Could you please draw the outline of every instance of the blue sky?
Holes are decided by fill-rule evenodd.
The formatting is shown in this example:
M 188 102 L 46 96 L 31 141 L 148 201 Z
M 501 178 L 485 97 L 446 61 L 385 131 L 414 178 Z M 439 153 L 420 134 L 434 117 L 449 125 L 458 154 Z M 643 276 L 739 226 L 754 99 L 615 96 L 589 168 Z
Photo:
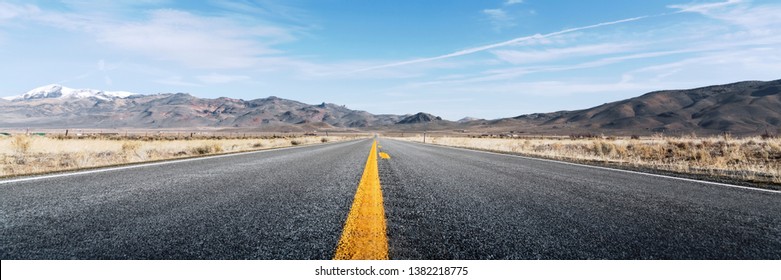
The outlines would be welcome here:
M 272 95 L 313 104 L 329 102 L 375 113 L 403 114 L 424 111 L 453 120 L 468 116 L 492 119 L 530 113 L 585 108 L 635 96 L 654 90 L 687 88 L 747 80 L 772 80 L 781 78 L 781 3 L 774 1 L 725 0 L 705 1 L 577 1 L 533 0 L 459 1 L 377 1 L 318 0 L 306 1 L 169 1 L 165 0 L 117 1 L 0 1 L 0 96 L 18 95 L 38 86 L 57 83 L 70 87 L 128 91 L 140 93 L 185 92 L 201 97 L 263 98 Z

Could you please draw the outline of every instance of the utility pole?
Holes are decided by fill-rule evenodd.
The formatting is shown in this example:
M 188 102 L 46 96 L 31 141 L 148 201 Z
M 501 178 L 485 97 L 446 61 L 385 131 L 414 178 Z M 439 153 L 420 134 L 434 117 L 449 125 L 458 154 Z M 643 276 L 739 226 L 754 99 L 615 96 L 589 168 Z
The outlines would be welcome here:
M 426 133 L 424 130 L 423 137 L 423 143 L 426 143 Z

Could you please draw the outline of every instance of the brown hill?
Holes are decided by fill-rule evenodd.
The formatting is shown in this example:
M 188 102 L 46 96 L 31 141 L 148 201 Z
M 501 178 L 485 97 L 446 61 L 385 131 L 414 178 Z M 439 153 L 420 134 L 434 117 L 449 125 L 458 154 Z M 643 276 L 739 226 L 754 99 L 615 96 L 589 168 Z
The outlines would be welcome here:
M 637 97 L 605 104 L 591 108 L 582 110 L 527 114 L 515 117 L 490 120 L 466 120 L 460 123 L 444 122 L 425 123 L 411 128 L 416 130 L 462 131 L 471 134 L 533 135 L 548 134 L 561 135 L 584 134 L 629 135 L 633 134 L 646 135 L 661 132 L 671 134 L 684 134 L 693 133 L 709 135 L 727 132 L 738 135 L 758 135 L 767 132 L 774 134 L 781 134 L 781 80 L 767 82 L 750 81 L 683 90 L 668 90 L 652 92 Z
M 82 90 L 63 89 L 59 86 L 42 87 L 19 97 L 0 99 L 0 128 L 163 128 L 208 127 L 279 131 L 303 131 L 337 129 L 373 129 L 391 131 L 436 131 L 452 133 L 553 134 L 563 135 L 589 133 L 621 134 L 684 133 L 715 134 L 725 132 L 743 135 L 757 135 L 768 131 L 773 134 L 781 133 L 781 80 L 767 82 L 751 81 L 683 90 L 670 90 L 651 92 L 638 97 L 614 102 L 583 110 L 528 114 L 515 117 L 490 120 L 465 119 L 460 122 L 451 122 L 426 113 L 410 115 L 376 115 L 328 103 L 313 105 L 275 97 L 256 99 L 248 101 L 223 97 L 215 99 L 197 98 L 185 93 L 148 95 Z
M 687 131 L 709 133 L 727 132 L 745 134 L 763 132 L 766 128 L 776 130 L 781 124 L 781 80 L 767 82 L 751 81 L 683 90 L 670 90 L 651 92 L 635 98 L 610 103 L 584 110 L 539 115 L 543 125 L 553 125 L 563 127 L 575 127 L 602 130 L 624 131 L 683 132 Z
M 426 123 L 434 121 L 441 121 L 442 119 L 441 117 L 435 116 L 427 113 L 419 112 L 419 113 L 406 117 L 396 123 L 399 124 L 409 124 Z
M 0 127 L 8 128 L 21 127 L 52 128 L 169 128 L 192 127 L 246 127 L 290 130 L 294 127 L 317 129 L 340 128 L 356 128 L 394 124 L 407 116 L 387 115 L 374 115 L 364 111 L 351 110 L 345 107 L 326 103 L 311 105 L 296 101 L 273 97 L 252 100 L 248 101 L 223 97 L 215 99 L 198 98 L 184 93 L 175 94 L 135 95 L 125 98 L 34 98 L 0 101 Z

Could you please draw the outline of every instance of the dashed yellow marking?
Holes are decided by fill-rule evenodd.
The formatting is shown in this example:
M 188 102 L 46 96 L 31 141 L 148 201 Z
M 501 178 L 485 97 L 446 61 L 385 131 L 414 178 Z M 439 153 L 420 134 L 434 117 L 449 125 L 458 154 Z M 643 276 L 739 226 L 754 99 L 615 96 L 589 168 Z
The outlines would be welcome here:
M 340 239 L 337 245 L 334 260 L 388 260 L 388 243 L 386 233 L 386 225 L 382 195 L 379 178 L 377 163 L 377 143 L 375 140 L 369 154 L 362 177 L 359 184 Z
M 390 157 L 387 153 L 383 152 L 380 152 L 379 154 L 380 158 L 385 159 L 390 159 Z

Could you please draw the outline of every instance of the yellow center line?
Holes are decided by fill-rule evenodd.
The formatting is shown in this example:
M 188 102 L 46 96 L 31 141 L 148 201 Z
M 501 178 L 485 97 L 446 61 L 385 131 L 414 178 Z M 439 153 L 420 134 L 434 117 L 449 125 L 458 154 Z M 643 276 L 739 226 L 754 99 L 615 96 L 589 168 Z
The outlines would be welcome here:
M 379 178 L 377 160 L 377 142 L 374 141 L 366 163 L 364 171 L 358 187 L 340 239 L 337 245 L 334 260 L 388 260 L 388 244 L 386 232 L 386 225 L 382 194 Z
M 390 159 L 390 157 L 387 153 L 383 152 L 380 152 L 379 154 L 380 158 L 385 159 Z

